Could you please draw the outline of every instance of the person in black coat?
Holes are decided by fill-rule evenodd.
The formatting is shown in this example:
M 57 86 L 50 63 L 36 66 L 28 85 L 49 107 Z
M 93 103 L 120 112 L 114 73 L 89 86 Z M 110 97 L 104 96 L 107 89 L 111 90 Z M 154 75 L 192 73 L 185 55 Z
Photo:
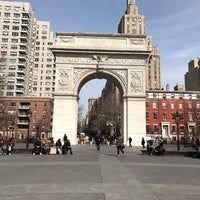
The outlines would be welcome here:
M 65 133 L 63 140 L 64 140 L 64 144 L 62 148 L 62 154 L 67 154 L 68 152 L 69 150 L 70 152 L 70 154 L 73 155 L 72 149 L 70 141 L 66 135 Z

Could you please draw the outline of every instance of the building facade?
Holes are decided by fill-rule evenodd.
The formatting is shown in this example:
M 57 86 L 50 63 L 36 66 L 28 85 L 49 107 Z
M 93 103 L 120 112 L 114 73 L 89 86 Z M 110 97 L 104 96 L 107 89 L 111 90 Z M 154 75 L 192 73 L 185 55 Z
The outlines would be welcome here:
M 51 97 L 54 90 L 54 76 L 55 72 L 54 67 L 54 58 L 50 49 L 54 43 L 53 34 L 50 29 L 50 22 L 38 21 L 34 18 L 34 12 L 30 4 L 31 3 L 18 2 L 0 1 L 0 96 L 28 96 L 47 97 Z
M 185 89 L 188 91 L 200 91 L 200 58 L 196 58 L 198 59 L 191 60 L 188 64 L 188 71 L 185 75 Z
M 162 137 L 165 138 L 171 142 L 176 141 L 178 136 L 181 141 L 190 141 L 192 137 L 196 138 L 200 137 L 200 92 L 176 91 L 151 90 L 146 92 L 146 136 Z M 95 102 L 93 100 L 93 105 L 91 113 L 90 112 L 92 121 L 95 115 L 99 114 L 104 117 L 101 118 L 102 123 L 100 124 L 102 132 L 105 130 L 109 130 L 109 122 L 114 121 L 119 124 L 121 119 L 113 116 L 120 116 L 119 111 L 115 110 L 115 102 L 111 100 L 113 98 L 109 98 L 109 105 L 106 101 L 107 97 L 104 95 Z M 114 130 L 116 130 L 116 126 L 113 126 Z M 113 89 L 113 97 L 114 95 L 114 91 Z M 104 101 L 102 100 L 104 97 Z M 106 109 L 103 108 L 106 107 Z
M 17 140 L 22 141 L 28 138 L 36 137 L 47 138 L 51 137 L 52 123 L 53 102 L 51 98 L 23 97 L 1 97 L 0 102 L 0 138 L 9 138 L 13 137 Z
M 185 139 L 189 141 L 193 137 L 200 137 L 200 93 L 196 92 L 176 91 L 147 91 L 146 96 L 147 94 L 146 101 L 146 132 L 147 136 L 158 136 L 169 139 L 172 141 L 176 141 L 179 134 L 180 140 L 184 141 Z
M 132 35 L 146 35 L 146 25 L 145 16 L 141 15 L 139 15 L 137 6 L 135 0 L 127 0 L 127 8 L 125 13 L 121 18 L 118 27 L 118 33 Z M 148 36 L 148 42 L 151 53 L 149 57 L 147 62 L 146 75 L 146 90 L 150 90 L 161 89 L 161 85 L 160 66 L 160 61 L 159 48 L 157 47 L 152 46 L 152 37 Z

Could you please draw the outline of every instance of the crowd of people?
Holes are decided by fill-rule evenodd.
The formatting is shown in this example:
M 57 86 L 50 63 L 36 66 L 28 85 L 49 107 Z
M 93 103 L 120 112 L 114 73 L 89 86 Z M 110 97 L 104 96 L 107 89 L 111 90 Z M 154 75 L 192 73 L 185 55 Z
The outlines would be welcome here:
M 8 139 L 7 137 L 6 139 L 0 138 L 0 154 L 3 155 L 11 155 L 13 149 L 15 145 L 14 140 L 13 138 Z
M 158 138 L 158 142 L 156 145 L 155 142 L 152 140 L 148 140 L 147 143 L 147 150 L 148 154 L 152 156 L 153 155 L 164 155 L 166 151 L 166 145 L 165 145 L 166 143 L 164 139 L 160 138 Z
M 46 139 L 46 138 L 43 139 L 37 138 L 33 140 L 33 146 L 32 153 L 33 155 L 52 154 L 61 154 L 63 155 L 68 154 L 68 150 L 71 155 L 73 154 L 72 149 L 71 143 L 66 134 L 64 134 L 63 139 L 58 139 L 55 143 L 53 138 Z M 108 138 L 103 137 L 100 132 L 98 132 L 95 137 L 91 139 L 90 137 L 89 142 L 90 145 L 95 144 L 98 152 L 99 151 L 100 151 L 101 146 L 105 144 L 110 145 L 110 144 L 115 145 L 116 145 L 117 152 L 117 156 L 121 155 L 124 156 L 125 154 L 125 144 L 124 139 L 120 133 L 116 134 L 115 133 L 112 137 Z M 151 139 L 147 140 L 145 140 L 143 136 L 141 142 L 141 144 L 142 148 L 147 150 L 148 154 L 152 156 L 153 155 L 164 155 L 166 151 L 166 141 L 162 138 L 156 138 L 156 140 Z M 0 138 L 0 154 L 3 155 L 11 155 L 13 149 L 15 145 L 14 140 L 13 138 L 7 139 Z M 200 142 L 198 137 L 196 140 L 193 137 L 191 140 L 191 146 L 196 152 L 194 156 L 195 157 L 200 157 Z M 129 137 L 128 140 L 128 145 L 126 146 L 132 147 L 132 141 L 133 141 L 131 137 Z
M 68 135 L 64 134 L 63 139 L 63 141 L 60 140 L 62 139 L 58 139 L 55 143 L 53 138 L 45 139 L 36 138 L 36 140 L 34 142 L 34 146 L 32 152 L 33 155 L 37 155 L 48 154 L 52 155 L 55 154 L 60 154 L 64 155 L 68 153 L 69 150 L 71 155 L 73 154 L 71 145 L 70 141 L 67 136 Z

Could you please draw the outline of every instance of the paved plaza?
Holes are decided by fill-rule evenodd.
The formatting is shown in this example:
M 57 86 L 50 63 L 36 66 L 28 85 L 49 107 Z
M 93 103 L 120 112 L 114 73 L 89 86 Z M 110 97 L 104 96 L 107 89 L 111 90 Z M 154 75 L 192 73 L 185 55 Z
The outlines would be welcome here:
M 153 156 L 141 155 L 140 147 L 125 148 L 126 156 L 116 157 L 116 148 L 113 146 L 103 146 L 99 152 L 96 150 L 95 146 L 83 145 L 85 146 L 77 145 L 73 147 L 74 155 L 42 155 L 34 156 L 30 154 L 15 154 L 8 156 L 0 156 L 0 200 L 92 200 L 185 200 L 200 200 L 200 159 L 196 159 L 182 156 Z

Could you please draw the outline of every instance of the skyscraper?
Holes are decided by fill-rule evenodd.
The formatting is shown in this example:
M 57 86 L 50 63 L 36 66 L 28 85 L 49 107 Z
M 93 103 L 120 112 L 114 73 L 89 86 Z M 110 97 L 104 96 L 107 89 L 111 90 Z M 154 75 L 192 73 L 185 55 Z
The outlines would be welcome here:
M 196 58 L 198 59 L 191 60 L 188 64 L 188 71 L 185 75 L 185 90 L 188 91 L 200 91 L 200 58 Z
M 5 96 L 23 96 L 28 94 L 27 86 L 29 83 L 29 72 L 32 66 L 32 58 L 31 60 L 32 52 L 32 46 L 31 42 L 34 17 L 34 13 L 29 3 L 8 2 L 4 1 L 0 1 L 0 13 L 1 11 L 0 20 L 0 33 L 1 37 L 0 42 L 1 51 L 0 60 L 0 95 Z
M 135 0 L 127 0 L 127 8 L 124 15 L 121 18 L 118 27 L 118 33 L 134 35 L 146 35 L 146 27 L 145 16 L 141 15 L 139 15 L 138 10 L 138 8 Z M 157 47 L 152 47 L 152 38 L 148 36 L 148 41 L 149 49 L 151 49 L 151 55 L 149 59 L 147 64 L 146 75 L 146 90 L 161 89 L 160 67 L 160 61 L 159 48 Z
M 54 67 L 53 62 L 54 60 L 50 48 L 53 44 L 53 34 L 50 30 L 50 23 L 37 21 L 34 17 L 34 12 L 30 4 L 31 3 L 18 2 L 0 1 L 0 39 L 0 96 L 33 96 L 44 97 L 51 96 L 54 89 L 53 82 Z
M 32 80 L 29 89 L 29 94 L 30 96 L 43 97 L 52 97 L 52 94 L 54 90 L 55 76 L 55 74 L 54 57 L 50 48 L 54 45 L 54 40 L 53 33 L 51 30 L 50 26 L 50 22 L 44 21 L 37 21 L 35 22 L 34 35 L 34 42 L 33 40 L 34 48 L 34 64 L 31 73 L 31 78 Z

